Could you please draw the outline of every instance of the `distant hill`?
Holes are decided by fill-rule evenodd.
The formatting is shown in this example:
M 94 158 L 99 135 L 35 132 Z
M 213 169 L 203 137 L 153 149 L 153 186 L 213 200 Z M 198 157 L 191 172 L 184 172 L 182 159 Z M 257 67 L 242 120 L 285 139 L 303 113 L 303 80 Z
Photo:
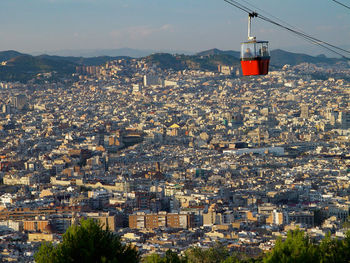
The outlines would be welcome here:
M 314 56 L 298 53 L 294 53 L 286 51 L 279 49 L 270 51 L 271 59 L 270 64 L 278 67 L 282 66 L 286 64 L 295 65 L 306 62 L 307 63 L 312 63 L 317 64 L 321 63 L 330 64 L 334 64 L 344 60 L 340 58 L 329 58 L 324 55 Z M 203 56 L 226 55 L 230 55 L 236 58 L 240 59 L 240 52 L 236 51 L 228 50 L 229 51 L 224 51 L 217 49 L 211 49 L 197 53 L 198 56 Z
M 48 51 L 43 53 L 54 56 L 77 57 L 82 57 L 86 58 L 97 57 L 126 57 L 139 58 L 143 57 L 148 56 L 155 53 L 160 53 L 183 54 L 193 54 L 193 52 L 189 52 L 176 50 L 150 50 L 126 48 L 120 48 L 116 49 L 94 49 L 68 50 Z M 35 52 L 35 53 L 31 55 L 41 55 L 42 53 Z
M 153 63 L 163 69 L 172 69 L 177 70 L 190 69 L 213 70 L 217 70 L 218 65 L 239 65 L 239 59 L 233 56 L 224 54 L 202 55 L 173 55 L 165 53 L 156 53 L 158 54 L 153 54 L 145 58 L 147 62 Z
M 59 76 L 75 74 L 75 67 L 78 65 L 85 65 L 92 66 L 105 64 L 108 61 L 119 59 L 130 59 L 130 57 L 93 57 L 89 58 L 77 57 L 67 57 L 43 55 L 37 56 L 26 55 L 15 51 L 5 51 L 0 53 L 1 61 L 7 61 L 6 66 L 0 66 L 0 81 L 20 81 L 24 82 L 29 80 L 39 73 L 52 72 L 56 72 Z
M 56 71 L 64 73 L 70 73 L 75 68 L 76 64 L 74 63 L 62 60 L 55 60 L 49 59 L 42 57 L 35 57 L 28 55 L 21 55 L 11 59 L 7 61 L 7 67 L 12 68 L 18 71 L 28 72 L 32 71 L 33 72 L 41 72 Z
M 190 56 L 186 61 L 186 65 L 190 68 L 192 69 L 217 70 L 219 64 L 220 65 L 238 66 L 240 62 L 239 59 L 231 55 L 225 54 L 213 54 L 215 55 L 205 56 Z
M 68 61 L 60 60 L 53 60 L 45 58 L 38 57 L 34 57 L 29 55 L 25 55 L 21 54 L 8 60 L 6 66 L 0 66 L 0 81 L 20 81 L 24 82 L 29 80 L 39 73 L 51 72 L 55 72 L 60 75 L 71 74 L 75 72 L 75 68 L 76 64 Z
M 186 68 L 186 66 L 184 62 L 184 56 L 176 56 L 166 53 L 156 53 L 145 57 L 146 62 L 154 64 L 163 69 L 168 69 L 181 70 Z
M 212 49 L 200 52 L 195 55 L 201 56 L 205 56 L 222 55 L 230 55 L 237 58 L 240 58 L 240 53 L 239 51 L 235 51 L 231 50 L 223 51 L 215 48 L 213 49 Z
M 132 58 L 131 57 L 123 56 L 118 56 L 114 57 L 106 56 L 90 57 L 86 58 L 85 57 L 81 57 L 67 56 L 69 57 L 61 56 L 41 55 L 36 57 L 41 58 L 43 58 L 56 61 L 66 61 L 81 65 L 94 66 L 96 66 L 104 64 L 108 61 L 115 60 L 124 59 L 128 60 Z
M 334 64 L 341 61 L 345 61 L 343 59 L 333 58 L 327 58 L 326 56 L 322 55 L 316 56 L 312 56 L 304 54 L 288 52 L 283 50 L 277 49 L 271 51 L 271 65 L 280 66 L 282 66 L 286 64 L 294 65 L 298 65 L 298 64 L 307 62 L 308 63 L 312 63 L 316 64 L 321 63 L 330 64 Z
M 166 69 L 171 68 L 175 70 L 189 69 L 216 70 L 218 65 L 240 66 L 240 52 L 231 50 L 225 51 L 217 49 L 211 49 L 205 51 L 199 52 L 195 55 L 173 55 L 165 53 L 159 53 L 150 55 L 145 58 L 147 62 L 153 63 L 161 68 Z M 273 69 L 277 69 L 287 64 L 294 66 L 302 63 L 325 64 L 331 65 L 337 63 L 346 61 L 344 59 L 338 58 L 329 58 L 324 55 L 312 56 L 304 54 L 288 52 L 283 50 L 278 49 L 271 51 L 271 59 L 270 64 Z
M 25 55 L 21 53 L 13 50 L 9 50 L 7 51 L 0 51 L 0 62 L 9 60 L 10 59 L 14 58 L 18 56 Z
M 85 58 L 85 57 L 40 55 L 36 56 L 27 55 L 16 51 L 11 50 L 0 52 L 0 62 L 7 61 L 6 65 L 0 67 L 0 81 L 26 81 L 34 77 L 36 74 L 46 72 L 55 72 L 59 75 L 69 75 L 75 72 L 76 65 L 102 65 L 111 60 L 122 59 L 131 59 L 131 57 L 123 56 L 104 56 Z M 157 53 L 149 55 L 143 58 L 148 62 L 156 65 L 163 69 L 172 69 L 176 70 L 191 69 L 209 70 L 216 71 L 218 65 L 226 65 L 238 67 L 240 63 L 239 58 L 239 52 L 230 50 L 224 51 L 217 49 L 205 50 L 194 55 L 174 55 L 167 53 Z M 271 63 L 272 68 L 279 68 L 285 64 L 296 65 L 304 62 L 318 64 L 333 64 L 344 61 L 343 59 L 333 58 L 328 58 L 325 56 L 313 56 L 302 54 L 289 52 L 278 49 L 271 51 Z

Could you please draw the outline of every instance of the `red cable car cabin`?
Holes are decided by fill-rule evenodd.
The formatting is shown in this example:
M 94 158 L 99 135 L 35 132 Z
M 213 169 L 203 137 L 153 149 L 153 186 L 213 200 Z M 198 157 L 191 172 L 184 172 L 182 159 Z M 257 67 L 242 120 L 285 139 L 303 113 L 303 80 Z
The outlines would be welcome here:
M 241 64 L 243 76 L 260 75 L 264 75 L 268 74 L 269 65 L 270 57 L 268 47 L 268 41 L 258 41 L 254 39 L 250 41 L 241 43 Z

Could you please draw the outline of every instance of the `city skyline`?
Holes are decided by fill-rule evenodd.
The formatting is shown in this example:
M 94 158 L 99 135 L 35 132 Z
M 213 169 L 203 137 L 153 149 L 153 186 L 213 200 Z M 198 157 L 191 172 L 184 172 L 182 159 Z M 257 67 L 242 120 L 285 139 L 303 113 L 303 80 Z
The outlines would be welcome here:
M 17 0 L 13 1 L 5 0 L 1 2 L 0 21 L 4 25 L 0 30 L 1 39 L 0 50 L 7 50 L 12 49 L 29 53 L 64 50 L 108 49 L 129 48 L 145 50 L 168 50 L 194 52 L 214 48 L 226 50 L 239 50 L 240 42 L 246 40 L 247 22 L 246 14 L 222 1 L 197 1 L 193 0 L 187 1 L 166 2 L 157 0 L 144 2 L 140 1 L 80 0 L 34 0 L 29 3 Z M 284 1 L 283 6 L 276 0 L 263 3 L 256 1 L 248 1 L 253 5 L 320 39 L 346 48 L 350 42 L 350 35 L 345 33 L 350 29 L 349 14 L 347 9 L 331 1 L 310 1 L 306 3 L 299 1 Z M 253 23 L 253 32 L 259 39 L 270 40 L 271 49 L 279 48 L 291 51 L 318 54 L 326 52 L 268 23 L 255 19 Z

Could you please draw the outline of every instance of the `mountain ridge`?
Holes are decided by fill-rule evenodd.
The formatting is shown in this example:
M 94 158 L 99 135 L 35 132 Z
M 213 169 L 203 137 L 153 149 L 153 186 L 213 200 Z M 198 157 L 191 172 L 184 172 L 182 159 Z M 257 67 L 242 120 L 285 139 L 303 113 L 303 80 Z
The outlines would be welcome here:
M 194 54 L 194 52 L 183 51 L 177 50 L 157 50 L 145 49 L 123 48 L 117 48 L 115 49 L 80 49 L 82 50 L 77 49 L 65 50 L 49 51 L 45 51 L 44 53 L 51 56 L 58 56 L 79 57 L 83 57 L 87 58 L 92 57 L 104 57 L 102 56 L 113 57 L 126 56 L 128 57 L 139 58 L 148 56 L 155 53 L 160 53 L 181 54 L 185 54 L 187 55 Z M 31 55 L 37 56 L 42 54 L 42 52 L 32 52 Z
M 239 51 L 227 50 L 226 51 L 215 48 L 211 49 L 203 51 L 196 53 L 196 55 L 201 56 L 222 55 L 220 54 L 230 55 L 238 58 L 240 57 L 240 53 Z
M 38 73 L 51 72 L 55 72 L 59 75 L 63 75 L 75 73 L 75 67 L 79 65 L 93 66 L 102 65 L 111 60 L 124 59 L 134 59 L 127 56 L 122 56 L 112 57 L 108 56 L 90 57 L 91 58 L 68 56 L 54 56 L 45 54 L 37 56 L 22 53 L 12 50 L 0 51 L 0 62 L 3 62 L 0 68 L 0 81 L 14 81 L 18 80 L 25 81 L 33 77 Z M 239 67 L 240 62 L 239 57 L 240 52 L 231 50 L 223 51 L 215 48 L 196 53 L 192 55 L 161 53 L 156 53 L 139 59 L 144 59 L 145 61 L 156 65 L 163 69 L 183 70 L 184 69 L 217 70 L 218 65 L 225 65 Z M 327 64 L 331 65 L 340 62 L 344 62 L 344 59 L 333 58 L 329 58 L 323 55 L 315 56 L 299 53 L 288 52 L 280 49 L 271 50 L 271 57 L 270 66 L 279 68 L 286 64 L 295 65 L 302 63 Z

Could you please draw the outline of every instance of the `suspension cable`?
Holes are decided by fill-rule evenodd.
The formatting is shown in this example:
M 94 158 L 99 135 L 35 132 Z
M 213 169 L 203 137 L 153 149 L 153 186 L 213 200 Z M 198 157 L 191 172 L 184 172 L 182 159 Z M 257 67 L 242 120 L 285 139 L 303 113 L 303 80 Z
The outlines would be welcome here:
M 331 0 L 334 2 L 348 9 L 350 9 L 350 6 L 348 6 L 338 1 L 334 0 Z

